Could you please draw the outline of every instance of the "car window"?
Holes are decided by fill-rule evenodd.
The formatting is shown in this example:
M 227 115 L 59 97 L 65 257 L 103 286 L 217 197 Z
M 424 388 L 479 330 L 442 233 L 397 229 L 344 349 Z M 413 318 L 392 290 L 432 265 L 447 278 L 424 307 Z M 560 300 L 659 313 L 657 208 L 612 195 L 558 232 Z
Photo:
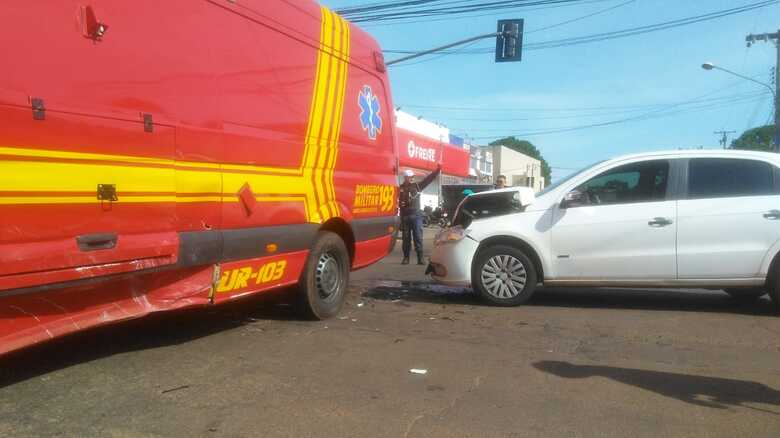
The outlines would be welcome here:
M 699 159 L 691 159 L 689 163 L 689 178 L 688 197 L 692 199 L 764 195 L 774 193 L 773 178 L 773 169 L 771 165 L 762 161 L 742 159 L 714 158 L 703 158 Z
M 669 174 L 669 162 L 665 160 L 655 160 L 629 164 L 611 169 L 591 179 L 578 187 L 579 191 L 584 194 L 584 205 L 607 205 L 659 201 L 665 199 Z

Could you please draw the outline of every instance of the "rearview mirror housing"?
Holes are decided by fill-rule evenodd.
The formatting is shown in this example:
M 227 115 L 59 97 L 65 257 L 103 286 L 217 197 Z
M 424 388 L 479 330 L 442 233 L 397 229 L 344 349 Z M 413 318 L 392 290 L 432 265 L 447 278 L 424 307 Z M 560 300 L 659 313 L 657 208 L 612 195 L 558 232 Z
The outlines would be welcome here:
M 583 192 L 577 189 L 574 189 L 567 193 L 564 198 L 561 202 L 561 208 L 569 208 L 584 205 L 585 201 L 585 197 Z

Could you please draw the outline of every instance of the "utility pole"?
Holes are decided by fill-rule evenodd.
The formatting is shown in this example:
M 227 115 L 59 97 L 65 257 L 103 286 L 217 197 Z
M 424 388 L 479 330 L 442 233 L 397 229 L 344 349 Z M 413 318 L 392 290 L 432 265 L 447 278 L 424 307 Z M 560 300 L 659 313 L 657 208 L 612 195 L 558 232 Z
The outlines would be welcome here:
M 722 130 L 720 131 L 715 131 L 714 134 L 717 135 L 721 136 L 721 138 L 719 141 L 724 150 L 727 148 L 728 134 L 735 133 L 737 132 L 735 131 L 728 131 Z
M 750 47 L 755 41 L 763 41 L 768 42 L 773 39 L 776 46 L 777 54 L 776 64 L 774 72 L 775 80 L 774 105 L 774 122 L 775 130 L 773 142 L 775 152 L 780 152 L 780 29 L 776 33 L 767 33 L 754 35 L 750 33 L 746 38 L 747 46 Z

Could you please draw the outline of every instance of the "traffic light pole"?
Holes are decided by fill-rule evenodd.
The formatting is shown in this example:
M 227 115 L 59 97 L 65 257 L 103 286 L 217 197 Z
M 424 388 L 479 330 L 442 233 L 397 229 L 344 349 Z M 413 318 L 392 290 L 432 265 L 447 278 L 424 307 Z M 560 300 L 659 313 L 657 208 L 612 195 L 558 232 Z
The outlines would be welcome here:
M 504 35 L 504 32 L 493 32 L 493 33 L 481 35 L 466 39 L 442 46 L 412 54 L 385 63 L 388 66 L 417 58 L 451 48 L 459 46 L 483 39 L 493 38 Z
M 524 19 L 507 19 L 503 20 L 498 20 L 496 32 L 476 36 L 431 49 L 411 54 L 385 63 L 387 67 L 395 64 L 442 51 L 448 49 L 484 39 L 492 38 L 496 38 L 496 62 L 517 62 L 521 60 L 522 56 L 522 43 Z

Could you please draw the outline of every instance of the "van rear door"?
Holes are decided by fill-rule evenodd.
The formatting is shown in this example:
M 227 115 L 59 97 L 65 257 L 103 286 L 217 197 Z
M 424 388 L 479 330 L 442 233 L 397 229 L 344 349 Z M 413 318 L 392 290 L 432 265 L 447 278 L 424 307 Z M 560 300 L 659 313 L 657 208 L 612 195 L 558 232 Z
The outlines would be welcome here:
M 111 23 L 111 31 L 99 42 L 85 37 L 81 29 L 84 10 L 73 2 L 37 2 L 28 4 L 8 3 L 1 6 L 7 35 L 28 35 L 24 38 L 0 38 L 0 49 L 7 59 L 25 60 L 35 53 L 36 65 L 20 63 L 0 69 L 0 254 L 0 290 L 16 289 L 169 265 L 177 260 L 178 240 L 174 227 L 176 192 L 174 161 L 175 136 L 173 127 L 154 111 L 154 105 L 138 90 L 153 85 L 143 59 L 148 50 L 139 50 L 137 27 L 130 25 L 131 16 L 121 2 L 106 2 L 96 11 L 100 20 Z M 28 30 L 39 27 L 46 22 L 45 31 L 30 34 Z M 137 57 L 128 62 L 130 53 Z

